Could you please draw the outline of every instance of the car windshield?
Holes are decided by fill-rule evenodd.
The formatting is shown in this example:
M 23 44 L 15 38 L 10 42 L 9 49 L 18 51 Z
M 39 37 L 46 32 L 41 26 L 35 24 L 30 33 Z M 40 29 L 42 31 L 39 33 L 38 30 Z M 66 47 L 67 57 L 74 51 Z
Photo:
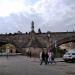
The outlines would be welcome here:
M 75 55 L 75 53 L 72 53 L 72 55 Z
M 65 55 L 70 55 L 71 53 L 66 52 Z

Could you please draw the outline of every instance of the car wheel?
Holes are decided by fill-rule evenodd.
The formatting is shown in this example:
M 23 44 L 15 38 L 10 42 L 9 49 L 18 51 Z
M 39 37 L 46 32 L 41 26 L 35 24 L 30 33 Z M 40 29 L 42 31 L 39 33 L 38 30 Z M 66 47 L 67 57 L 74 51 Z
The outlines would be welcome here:
M 71 60 L 73 61 L 71 62 L 75 62 L 75 58 Z
M 66 62 L 68 62 L 68 60 L 63 60 Z

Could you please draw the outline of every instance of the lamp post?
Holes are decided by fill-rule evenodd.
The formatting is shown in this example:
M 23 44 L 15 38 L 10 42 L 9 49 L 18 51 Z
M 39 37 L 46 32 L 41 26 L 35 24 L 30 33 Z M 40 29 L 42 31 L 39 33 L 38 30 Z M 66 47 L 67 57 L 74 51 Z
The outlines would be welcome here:
M 54 43 L 55 45 L 55 53 L 57 56 L 57 41 L 56 39 Z
M 48 39 L 49 37 L 48 41 L 49 45 L 48 43 L 48 48 L 50 45 L 50 39 L 51 35 L 49 33 L 48 35 Z

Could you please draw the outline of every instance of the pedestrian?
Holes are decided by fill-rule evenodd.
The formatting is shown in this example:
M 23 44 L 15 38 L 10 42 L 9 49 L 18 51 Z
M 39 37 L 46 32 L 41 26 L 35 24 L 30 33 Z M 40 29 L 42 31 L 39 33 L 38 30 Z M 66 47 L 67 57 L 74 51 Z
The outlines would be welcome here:
M 43 61 L 45 64 L 45 52 L 43 51 L 41 52 L 40 53 L 40 57 L 41 61 L 40 65 L 42 65 Z
M 51 52 L 51 64 L 54 63 L 56 64 L 54 54 L 55 53 Z
M 6 56 L 7 58 L 8 60 L 8 52 Z
M 51 51 L 48 51 L 48 63 L 51 63 Z
M 42 50 L 40 53 L 40 62 L 42 59 Z
M 8 60 L 9 49 L 8 47 L 6 50 L 6 57 Z
M 49 58 L 48 54 L 48 50 L 45 55 L 45 65 L 49 64 L 48 63 L 48 56 Z
M 29 51 L 29 55 L 31 59 L 31 51 Z
M 25 56 L 28 60 L 29 54 L 29 48 L 25 50 L 27 51 L 25 52 L 26 56 Z

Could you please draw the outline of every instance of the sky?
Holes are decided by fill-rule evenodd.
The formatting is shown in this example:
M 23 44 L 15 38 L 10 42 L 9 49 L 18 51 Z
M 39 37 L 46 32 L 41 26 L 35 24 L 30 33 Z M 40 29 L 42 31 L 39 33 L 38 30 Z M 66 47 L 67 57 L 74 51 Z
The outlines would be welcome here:
M 26 32 L 30 32 L 31 30 L 31 22 L 34 21 L 35 27 L 35 31 L 37 32 L 39 28 L 40 28 L 42 32 L 46 32 L 48 31 L 55 32 L 59 32 L 74 31 L 75 29 L 75 0 L 0 0 L 0 33 L 13 33 L 19 31 L 24 32 L 22 33 Z

